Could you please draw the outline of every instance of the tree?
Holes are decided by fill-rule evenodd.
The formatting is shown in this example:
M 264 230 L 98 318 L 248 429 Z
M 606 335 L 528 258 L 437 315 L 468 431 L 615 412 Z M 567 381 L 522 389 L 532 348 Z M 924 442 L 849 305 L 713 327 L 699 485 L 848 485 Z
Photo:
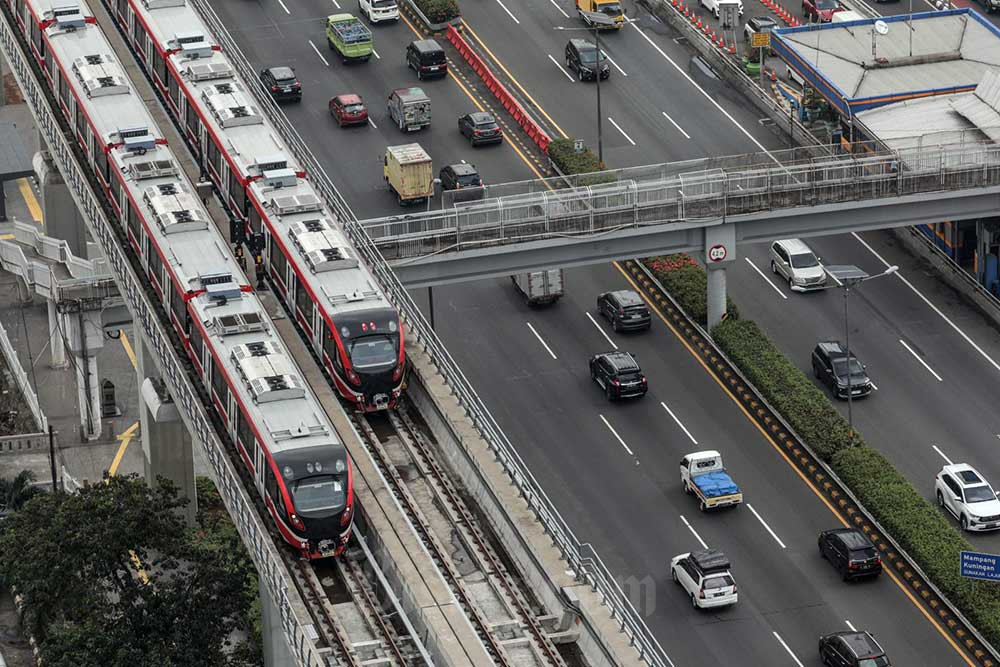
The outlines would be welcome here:
M 228 561 L 233 557 L 224 550 L 211 550 L 196 544 L 177 511 L 185 502 L 166 479 L 152 489 L 136 476 L 107 478 L 107 483 L 86 487 L 78 494 L 39 495 L 10 517 L 0 540 L 0 577 L 26 597 L 25 625 L 39 642 L 44 664 L 64 667 L 190 667 L 231 664 L 229 637 L 242 623 L 252 601 L 242 576 Z
M 0 477 L 0 509 L 12 512 L 19 510 L 30 499 L 43 492 L 40 488 L 34 486 L 35 476 L 31 470 L 23 470 L 12 480 Z

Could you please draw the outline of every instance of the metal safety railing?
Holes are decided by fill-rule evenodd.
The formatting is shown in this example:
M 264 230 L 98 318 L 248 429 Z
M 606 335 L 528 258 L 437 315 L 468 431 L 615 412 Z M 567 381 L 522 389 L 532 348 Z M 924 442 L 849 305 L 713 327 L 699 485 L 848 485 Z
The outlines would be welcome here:
M 866 150 L 836 155 L 812 156 L 806 148 L 590 174 L 574 178 L 596 181 L 583 186 L 506 195 L 456 204 L 451 209 L 368 220 L 361 224 L 385 258 L 396 260 L 460 250 L 507 245 L 553 238 L 585 237 L 617 230 L 684 222 L 698 222 L 805 207 L 1000 186 L 1000 146 L 983 142 L 940 145 L 920 145 L 897 150 Z M 668 174 L 642 181 L 643 174 Z
M 8 368 L 17 385 L 24 400 L 31 412 L 35 422 L 41 432 L 48 432 L 48 421 L 42 409 L 37 395 L 27 374 L 22 366 L 18 356 L 11 343 L 7 331 L 0 323 L 0 350 Z
M 656 667 L 666 667 L 672 663 L 611 572 L 590 546 L 581 542 L 570 528 L 497 423 L 460 368 L 428 323 L 373 241 L 296 130 L 290 125 L 274 103 L 269 93 L 260 86 L 255 72 L 207 0 L 192 0 L 192 4 L 202 17 L 246 84 L 251 86 L 260 107 L 304 168 L 310 181 L 341 220 L 345 231 L 388 297 L 399 310 L 413 339 L 421 344 L 484 439 L 489 445 L 580 581 L 586 582 L 600 597 L 643 660 Z

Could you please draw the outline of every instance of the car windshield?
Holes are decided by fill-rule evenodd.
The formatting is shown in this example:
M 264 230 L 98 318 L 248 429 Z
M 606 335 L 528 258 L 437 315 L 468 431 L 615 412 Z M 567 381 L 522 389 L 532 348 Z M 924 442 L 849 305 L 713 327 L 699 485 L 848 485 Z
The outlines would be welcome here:
M 724 588 L 733 586 L 735 581 L 728 575 L 722 575 L 720 576 L 715 576 L 704 579 L 703 588 L 707 590 Z
M 621 5 L 617 3 L 608 3 L 600 6 L 600 11 L 605 14 L 609 16 L 616 17 L 622 15 Z
M 479 176 L 474 174 L 468 174 L 466 175 L 460 175 L 457 177 L 457 181 L 460 185 L 465 186 L 477 186 L 481 185 L 481 180 Z
M 597 51 L 595 47 L 594 49 L 580 50 L 580 58 L 583 63 L 588 64 L 592 64 L 596 63 L 597 57 Z M 602 52 L 602 61 L 607 59 L 606 53 Z
M 304 513 L 338 509 L 346 503 L 346 495 L 343 480 L 331 475 L 324 475 L 297 480 L 292 486 L 292 493 L 294 506 L 298 512 Z
M 837 0 L 817 0 L 817 8 L 821 10 L 830 10 L 837 9 L 839 6 Z
M 355 103 L 351 104 L 344 105 L 344 111 L 348 113 L 356 113 L 360 112 L 364 110 L 364 105 L 359 103 Z
M 859 660 L 858 667 L 890 667 L 889 660 L 883 656 L 873 658 L 867 658 Z
M 996 499 L 996 497 L 988 485 L 977 486 L 965 488 L 966 502 L 970 503 L 990 501 Z
M 855 549 L 850 551 L 850 560 L 868 560 L 875 557 L 876 553 L 874 547 L 864 547 L 866 548 Z
M 847 373 L 847 360 L 842 358 L 834 361 L 833 366 L 835 373 L 839 376 L 844 377 Z M 850 371 L 853 376 L 864 375 L 864 369 L 860 363 L 855 357 L 850 360 Z
M 389 9 L 396 6 L 396 0 L 374 0 L 370 3 L 372 7 L 382 9 Z
M 820 265 L 819 264 L 818 260 L 814 254 L 810 252 L 805 253 L 791 255 L 790 258 L 791 266 L 798 269 L 807 268 L 812 268 Z
M 361 337 L 351 342 L 350 347 L 350 354 L 351 362 L 355 369 L 362 369 L 390 365 L 397 361 L 396 336 L 378 334 Z

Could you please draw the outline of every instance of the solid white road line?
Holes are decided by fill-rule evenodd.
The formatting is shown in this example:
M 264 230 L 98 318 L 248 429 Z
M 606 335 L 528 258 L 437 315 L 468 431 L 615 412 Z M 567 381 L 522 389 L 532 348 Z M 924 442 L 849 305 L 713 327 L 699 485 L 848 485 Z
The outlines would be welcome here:
M 526 324 L 531 331 L 539 341 L 554 360 L 558 359 L 551 349 L 531 324 L 526 322 Z
M 692 138 L 665 112 L 661 112 L 666 119 L 679 131 L 688 139 Z
M 914 285 L 904 278 L 898 270 L 895 275 L 935 312 L 955 331 L 964 339 L 985 359 L 997 370 L 1000 371 L 1000 364 L 992 358 L 926 297 L 916 289 Z M 866 242 L 856 232 L 852 232 L 853 236 L 879 260 L 888 268 L 891 265 L 883 258 Z
M 572 76 L 565 70 L 551 54 L 547 54 L 549 59 L 556 65 L 559 69 L 571 82 L 575 82 Z
M 688 430 L 669 407 L 665 403 L 661 401 L 661 405 L 668 413 L 687 436 L 694 445 L 698 444 L 696 440 Z
M 609 116 L 608 119 L 614 126 L 626 139 L 632 146 L 636 146 L 636 144 L 622 129 L 614 119 Z
M 680 515 L 680 517 L 683 522 L 699 542 L 703 549 L 708 549 L 708 546 L 683 515 Z
M 778 288 L 764 272 L 760 269 L 747 257 L 744 257 L 745 261 L 774 289 L 783 299 L 787 299 L 787 295 L 784 294 L 781 289 Z
M 761 524 L 770 534 L 781 547 L 785 550 L 786 546 L 782 541 L 770 527 L 763 519 L 757 511 L 747 502 L 747 506 Z
M 914 350 L 903 340 L 899 339 L 900 344 L 902 344 L 914 357 L 918 362 L 940 382 L 943 382 L 943 380 L 924 360 L 920 358 Z
M 607 334 L 589 312 L 584 311 L 587 317 L 593 324 L 612 347 L 617 351 L 618 347 L 614 342 Z
M 319 58 L 323 62 L 325 66 L 329 67 L 329 62 L 325 58 L 320 51 L 312 41 L 313 40 L 308 40 L 310 45 Z
M 937 445 L 932 445 L 932 448 L 945 460 L 948 465 L 952 465 L 953 462 L 939 449 Z
M 369 115 L 368 120 L 369 124 L 375 129 L 378 129 L 377 126 L 371 118 Z
M 372 51 L 375 56 L 377 59 L 381 59 L 381 57 L 375 49 L 373 47 Z
M 848 627 L 851 631 L 855 632 L 857 631 L 855 627 L 851 622 L 850 620 L 845 619 L 845 622 Z
M 556 7 L 556 8 L 564 17 L 568 19 L 569 15 L 554 1 L 556 0 L 549 0 L 552 5 Z
M 605 59 L 613 65 L 623 76 L 627 77 L 629 75 L 610 57 L 605 54 Z
M 669 62 L 678 73 L 682 76 L 693 86 L 714 106 L 729 120 L 747 136 L 751 141 L 755 145 L 763 152 L 769 156 L 775 163 L 780 165 L 779 161 L 750 133 L 741 125 L 717 102 L 687 74 L 687 72 L 682 68 L 672 59 L 644 32 L 638 26 L 635 21 L 630 23 L 650 45 L 665 59 Z
M 611 432 L 621 445 L 628 453 L 631 456 L 635 456 L 633 452 L 610 424 L 607 420 L 603 415 L 599 415 L 600 419 L 602 420 L 605 425 Z
M 786 651 L 791 657 L 794 661 L 798 667 L 804 667 L 802 662 L 797 658 L 786 643 L 777 632 L 772 631 L 772 633 Z
M 341 7 L 337 0 L 332 0 L 333 3 L 338 10 L 342 8 Z
M 287 7 L 282 0 L 278 0 L 278 2 L 282 8 L 286 13 L 286 14 L 290 15 L 291 13 Z
M 498 4 L 499 4 L 515 23 L 519 25 L 519 21 L 510 11 L 504 4 L 501 0 L 496 0 Z

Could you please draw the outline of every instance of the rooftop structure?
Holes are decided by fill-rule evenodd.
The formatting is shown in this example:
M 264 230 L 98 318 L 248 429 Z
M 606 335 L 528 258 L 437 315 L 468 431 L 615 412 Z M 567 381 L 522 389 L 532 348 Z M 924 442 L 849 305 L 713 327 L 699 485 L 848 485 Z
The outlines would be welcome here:
M 897 102 L 927 97 L 973 91 L 986 73 L 1000 70 L 1000 30 L 976 12 L 969 9 L 942 11 L 798 27 L 775 30 L 772 43 L 776 53 L 845 116 Z M 876 27 L 878 21 L 884 22 L 883 35 Z

